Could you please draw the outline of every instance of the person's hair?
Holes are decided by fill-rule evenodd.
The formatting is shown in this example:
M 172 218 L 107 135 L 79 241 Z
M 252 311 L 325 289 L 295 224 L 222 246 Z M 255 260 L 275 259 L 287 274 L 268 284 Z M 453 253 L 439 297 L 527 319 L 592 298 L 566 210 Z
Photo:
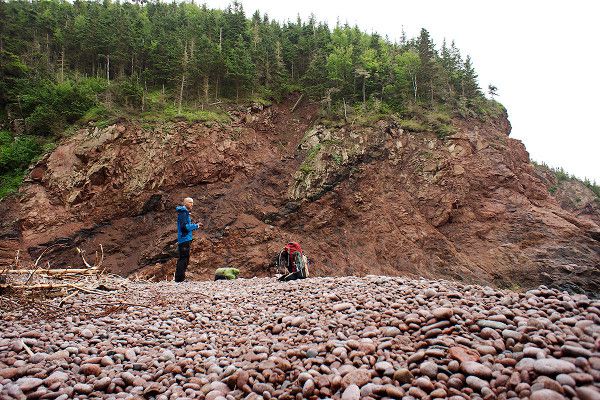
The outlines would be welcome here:
M 193 198 L 189 197 L 185 197 L 183 200 L 183 202 L 184 204 L 188 202 L 194 203 L 193 202 Z

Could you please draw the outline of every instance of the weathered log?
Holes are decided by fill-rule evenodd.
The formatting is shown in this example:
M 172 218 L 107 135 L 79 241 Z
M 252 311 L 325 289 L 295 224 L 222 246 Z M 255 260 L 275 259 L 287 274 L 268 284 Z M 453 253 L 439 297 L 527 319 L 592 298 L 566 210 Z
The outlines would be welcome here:
M 293 113 L 297 106 L 298 106 L 304 95 L 304 93 L 302 93 L 299 97 L 298 99 L 290 111 L 292 113 Z
M 67 268 L 57 269 L 39 269 L 35 270 L 27 269 L 20 269 L 8 270 L 3 273 L 7 274 L 30 274 L 34 272 L 39 275 L 61 275 L 68 274 L 66 275 L 75 274 L 99 274 L 100 270 L 97 268 L 94 267 L 90 268 L 85 268 L 71 269 Z
M 27 285 L 21 284 L 0 284 L 0 289 L 26 290 L 60 289 L 69 288 L 73 288 L 87 293 L 96 294 L 105 294 L 105 292 L 98 291 L 93 289 L 86 288 L 81 286 L 70 283 L 58 283 L 60 284 L 52 283 L 41 283 L 37 284 L 31 284 Z

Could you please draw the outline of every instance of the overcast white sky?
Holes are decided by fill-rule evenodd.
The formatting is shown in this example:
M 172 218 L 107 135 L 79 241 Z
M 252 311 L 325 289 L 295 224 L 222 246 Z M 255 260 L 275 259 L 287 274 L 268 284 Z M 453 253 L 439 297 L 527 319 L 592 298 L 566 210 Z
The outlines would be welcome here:
M 347 1 L 308 0 L 294 1 L 268 0 L 241 0 L 248 17 L 257 9 L 280 21 L 294 19 L 299 14 L 304 20 L 313 12 L 319 20 L 335 25 L 336 20 L 358 26 L 367 31 L 375 31 L 395 41 L 400 37 L 402 26 L 410 37 L 417 35 L 421 27 L 428 29 L 439 46 L 444 37 L 455 42 L 462 51 L 471 55 L 480 78 L 480 86 L 485 89 L 490 82 L 498 87 L 498 100 L 506 105 L 513 128 L 511 136 L 524 142 L 533 160 L 561 167 L 579 177 L 586 177 L 600 183 L 600 48 L 600 2 L 593 0 L 552 1 L 532 0 L 501 0 L 491 1 L 475 0 Z M 208 7 L 225 8 L 230 0 L 205 0 Z

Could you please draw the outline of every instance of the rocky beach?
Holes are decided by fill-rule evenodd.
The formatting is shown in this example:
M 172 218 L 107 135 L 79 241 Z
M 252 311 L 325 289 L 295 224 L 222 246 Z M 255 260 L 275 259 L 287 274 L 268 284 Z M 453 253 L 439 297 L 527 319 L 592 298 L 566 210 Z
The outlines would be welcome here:
M 0 332 L 0 398 L 5 399 L 228 399 L 385 399 L 521 399 L 542 400 L 569 399 L 600 400 L 600 352 L 596 344 L 600 337 L 600 301 L 542 286 L 522 293 L 448 281 L 376 276 L 359 277 L 315 278 L 281 284 L 270 277 L 221 282 L 150 283 L 129 281 L 128 285 L 104 295 L 80 293 L 72 297 L 49 300 L 41 313 L 41 305 L 3 302 Z

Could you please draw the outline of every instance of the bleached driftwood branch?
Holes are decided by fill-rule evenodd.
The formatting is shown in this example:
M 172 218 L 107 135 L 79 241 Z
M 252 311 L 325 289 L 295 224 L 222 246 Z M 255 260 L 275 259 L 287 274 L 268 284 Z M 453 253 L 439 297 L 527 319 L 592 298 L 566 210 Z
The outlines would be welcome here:
M 97 280 L 95 285 L 90 285 L 89 282 L 82 282 L 85 277 L 94 276 L 99 277 L 105 271 L 100 269 L 102 265 L 104 257 L 103 245 L 100 245 L 100 253 L 96 252 L 95 257 L 94 265 L 92 265 L 85 259 L 83 250 L 77 248 L 78 253 L 81 257 L 82 261 L 86 268 L 64 268 L 52 269 L 48 261 L 44 269 L 39 264 L 42 257 L 50 248 L 45 249 L 37 258 L 30 269 L 19 268 L 18 258 L 19 254 L 15 258 L 15 269 L 5 269 L 0 274 L 0 289 L 6 289 L 22 291 L 27 290 L 31 291 L 48 290 L 62 290 L 66 295 L 71 291 L 88 293 L 93 294 L 104 294 L 105 292 L 97 289 Z M 18 279 L 22 277 L 27 277 L 24 279 Z

